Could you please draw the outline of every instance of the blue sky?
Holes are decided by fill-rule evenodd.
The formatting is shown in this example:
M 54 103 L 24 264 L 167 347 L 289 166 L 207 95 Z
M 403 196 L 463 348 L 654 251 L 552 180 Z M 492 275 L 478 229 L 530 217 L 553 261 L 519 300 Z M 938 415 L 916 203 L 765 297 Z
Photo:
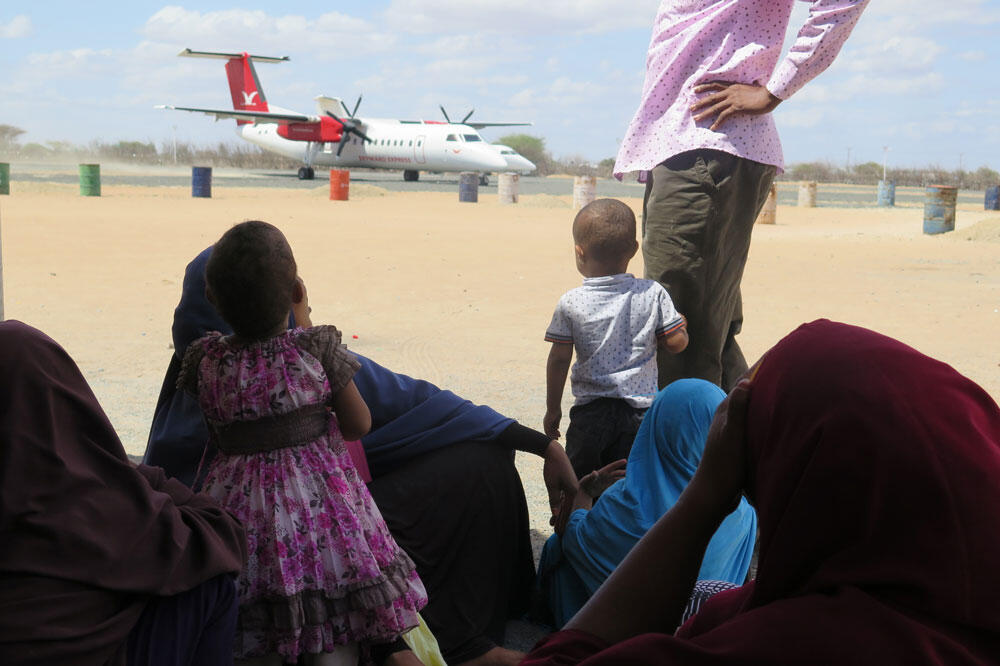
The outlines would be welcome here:
M 454 119 L 474 106 L 479 120 L 533 120 L 528 132 L 543 137 L 556 157 L 580 156 L 594 161 L 613 155 L 638 102 L 656 0 L 397 0 L 342 3 L 301 0 L 290 3 L 244 1 L 170 5 L 152 2 L 56 2 L 2 3 L 0 11 L 0 122 L 27 130 L 21 142 L 142 140 L 163 144 L 173 137 L 194 143 L 235 142 L 231 121 L 216 123 L 206 116 L 153 109 L 156 104 L 231 107 L 221 61 L 176 58 L 182 47 L 291 56 L 290 63 L 257 66 L 269 103 L 310 113 L 318 93 L 341 97 L 350 103 L 363 93 L 362 116 L 440 119 L 438 104 L 444 104 Z M 834 163 L 880 161 L 886 144 L 890 166 L 1000 167 L 1000 0 L 957 0 L 927 4 L 906 0 L 873 0 L 835 65 L 775 111 L 788 163 L 826 159 Z M 797 2 L 790 29 L 790 40 L 806 16 L 809 2 Z M 488 141 L 500 137 L 504 130 L 483 131 Z

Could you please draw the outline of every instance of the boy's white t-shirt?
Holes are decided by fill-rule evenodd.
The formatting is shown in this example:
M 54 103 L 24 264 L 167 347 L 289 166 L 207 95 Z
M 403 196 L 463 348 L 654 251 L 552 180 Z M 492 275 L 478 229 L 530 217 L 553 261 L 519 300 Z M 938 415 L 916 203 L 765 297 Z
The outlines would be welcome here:
M 583 285 L 567 292 L 560 299 L 545 335 L 545 341 L 574 345 L 577 358 L 571 370 L 571 384 L 576 406 L 602 397 L 621 398 L 638 408 L 649 408 L 657 391 L 657 372 L 656 359 L 657 339 L 673 332 L 686 322 L 677 311 L 668 293 L 659 283 L 626 273 L 584 279 Z

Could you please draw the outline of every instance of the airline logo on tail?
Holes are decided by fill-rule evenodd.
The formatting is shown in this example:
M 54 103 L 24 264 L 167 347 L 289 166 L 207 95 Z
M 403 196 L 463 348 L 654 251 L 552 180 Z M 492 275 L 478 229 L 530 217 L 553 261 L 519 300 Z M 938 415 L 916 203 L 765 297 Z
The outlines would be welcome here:
M 227 60 L 225 68 L 227 73 L 234 111 L 245 111 L 268 112 L 269 108 L 265 97 L 260 85 L 254 65 L 254 61 L 277 63 L 287 61 L 288 57 L 273 57 L 253 55 L 246 53 L 228 53 L 197 51 L 186 49 L 179 54 L 183 56 L 223 59 Z M 239 125 L 249 124 L 251 120 L 237 119 Z

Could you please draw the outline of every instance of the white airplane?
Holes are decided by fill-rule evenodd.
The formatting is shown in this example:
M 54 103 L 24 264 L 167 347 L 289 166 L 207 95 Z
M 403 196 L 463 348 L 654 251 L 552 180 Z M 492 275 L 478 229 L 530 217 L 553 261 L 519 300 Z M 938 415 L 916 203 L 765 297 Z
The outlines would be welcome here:
M 297 175 L 302 180 L 314 179 L 314 165 L 343 168 L 358 167 L 402 170 L 405 181 L 418 181 L 420 171 L 450 172 L 479 171 L 481 184 L 488 184 L 488 173 L 510 170 L 522 172 L 534 170 L 534 165 L 507 146 L 494 146 L 483 140 L 476 129 L 484 127 L 530 125 L 530 123 L 455 123 L 438 121 L 361 118 L 355 115 L 361 100 L 360 96 L 353 110 L 348 110 L 340 99 L 321 95 L 315 98 L 318 113 L 308 115 L 268 105 L 254 67 L 254 62 L 278 63 L 289 61 L 288 57 L 272 57 L 235 53 L 202 52 L 185 49 L 179 56 L 224 59 L 234 110 L 194 108 L 163 105 L 156 107 L 208 114 L 218 119 L 236 119 L 238 136 L 265 149 L 304 162 Z

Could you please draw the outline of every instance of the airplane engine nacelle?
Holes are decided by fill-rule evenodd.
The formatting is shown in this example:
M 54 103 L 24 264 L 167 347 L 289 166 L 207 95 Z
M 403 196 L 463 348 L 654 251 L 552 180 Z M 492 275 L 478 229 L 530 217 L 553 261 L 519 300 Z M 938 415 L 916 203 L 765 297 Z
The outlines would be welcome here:
M 278 135 L 290 140 L 299 141 L 326 142 L 339 142 L 342 136 L 342 125 L 331 118 L 320 118 L 320 122 L 308 123 L 291 123 L 280 125 L 277 129 Z

